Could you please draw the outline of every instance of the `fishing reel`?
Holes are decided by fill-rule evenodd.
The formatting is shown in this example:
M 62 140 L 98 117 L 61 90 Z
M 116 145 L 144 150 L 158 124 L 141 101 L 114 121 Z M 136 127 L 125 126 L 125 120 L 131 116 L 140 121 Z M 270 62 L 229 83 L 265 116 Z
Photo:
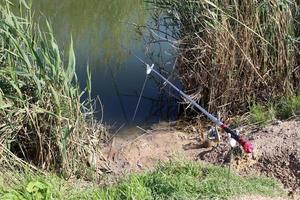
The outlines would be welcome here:
M 206 110 L 202 107 L 196 102 L 190 96 L 186 94 L 167 79 L 157 71 L 154 68 L 154 64 L 150 65 L 146 63 L 138 57 L 136 56 L 138 59 L 146 65 L 146 72 L 147 76 L 152 72 L 156 74 L 158 76 L 163 80 L 182 96 L 183 99 L 187 100 L 192 104 L 202 113 L 218 126 L 222 128 L 223 130 L 229 134 L 230 134 L 230 137 L 242 146 L 245 153 L 252 153 L 254 148 L 254 147 L 249 141 L 238 135 L 236 131 L 230 128 L 225 124 Z M 213 137 L 213 135 L 218 135 L 215 128 L 215 130 L 210 133 Z M 234 143 L 232 140 L 232 144 Z
M 225 133 L 226 131 L 228 135 L 228 142 L 232 149 L 233 148 L 234 148 L 239 144 L 241 145 L 245 152 L 246 153 L 252 153 L 253 151 L 253 145 L 249 142 L 241 137 L 239 131 L 228 128 L 227 132 L 225 129 Z M 207 139 L 212 141 L 219 142 L 221 141 L 220 133 L 219 132 L 217 128 L 218 127 L 208 126 L 207 131 Z M 230 133 L 233 132 L 234 132 L 234 134 Z

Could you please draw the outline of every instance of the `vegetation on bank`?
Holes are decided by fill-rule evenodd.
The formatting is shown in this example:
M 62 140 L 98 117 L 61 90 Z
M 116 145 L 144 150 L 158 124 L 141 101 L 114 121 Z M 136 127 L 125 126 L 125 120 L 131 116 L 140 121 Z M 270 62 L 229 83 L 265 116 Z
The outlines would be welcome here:
M 79 178 L 89 176 L 94 177 L 101 160 L 100 143 L 105 131 L 102 125 L 94 122 L 92 112 L 92 100 L 80 101 L 82 94 L 78 86 L 75 73 L 75 65 L 76 61 L 73 49 L 72 42 L 67 57 L 63 57 L 54 38 L 51 27 L 47 21 L 47 31 L 41 31 L 40 26 L 32 21 L 32 14 L 26 1 L 21 1 L 19 15 L 14 15 L 11 10 L 12 4 L 8 1 L 4 0 L 0 7 L 0 195 L 1 199 L 198 199 L 217 198 L 228 199 L 238 195 L 257 194 L 269 196 L 280 196 L 283 192 L 274 180 L 258 177 L 239 177 L 231 173 L 229 182 L 227 169 L 218 167 L 204 166 L 191 162 L 172 162 L 158 166 L 154 171 L 141 174 L 130 175 L 115 185 L 106 187 L 101 187 L 90 183 L 80 184 L 82 179 L 75 180 L 74 177 Z M 86 90 L 90 98 L 91 86 L 88 82 Z M 57 175 L 50 175 L 43 170 L 55 171 Z M 71 177 L 72 183 L 66 180 Z
M 75 57 L 72 42 L 67 57 L 63 57 L 54 38 L 50 24 L 46 22 L 46 29 L 41 30 L 39 24 L 33 22 L 32 13 L 25 0 L 19 4 L 12 5 L 9 1 L 5 0 L 0 3 L 0 159 L 0 177 L 9 170 L 35 166 L 45 170 L 54 170 L 67 176 L 74 174 L 81 174 L 86 171 L 89 155 L 101 155 L 98 144 L 105 133 L 103 126 L 94 122 L 92 112 L 91 99 L 81 102 L 80 100 L 82 93 L 77 83 L 75 72 Z M 88 84 L 86 92 L 90 92 L 90 84 Z M 19 14 L 15 15 L 12 11 L 12 7 Z
M 177 66 L 178 76 L 188 94 L 214 113 L 221 111 L 223 117 L 227 114 L 239 114 L 248 111 L 252 102 L 259 102 L 263 104 L 277 101 L 283 97 L 295 95 L 300 88 L 300 62 L 299 43 L 300 33 L 299 24 L 300 20 L 299 1 L 292 0 L 272 1 L 268 0 L 256 1 L 249 0 L 243 1 L 231 1 L 209 0 L 200 1 L 188 0 L 149 0 L 159 9 L 154 15 L 167 29 L 169 42 L 177 48 Z
M 274 180 L 260 177 L 240 177 L 231 173 L 228 180 L 228 172 L 226 168 L 211 166 L 205 166 L 195 162 L 174 161 L 159 165 L 155 170 L 141 174 L 130 175 L 113 186 L 103 187 L 81 183 L 78 181 L 67 182 L 55 176 L 26 176 L 10 184 L 4 184 L 0 178 L 0 194 L 3 200 L 10 199 L 68 199 L 73 200 L 78 199 L 97 200 L 101 199 L 106 200 L 145 199 L 231 199 L 234 197 L 254 194 L 265 196 L 279 196 L 284 194 L 283 190 Z
M 265 105 L 261 104 L 254 104 L 254 105 L 250 107 L 250 118 L 249 118 L 251 123 L 255 123 L 261 126 L 264 126 L 271 122 L 275 119 L 279 119 L 282 120 L 299 115 L 300 115 L 300 94 L 296 94 L 298 95 L 295 95 L 283 98 L 280 101 L 276 103 L 269 103 Z

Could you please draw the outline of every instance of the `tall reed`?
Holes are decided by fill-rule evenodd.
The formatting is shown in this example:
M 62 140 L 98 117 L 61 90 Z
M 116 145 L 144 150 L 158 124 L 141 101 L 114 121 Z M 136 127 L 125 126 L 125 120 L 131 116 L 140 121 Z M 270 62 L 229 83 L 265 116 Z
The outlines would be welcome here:
M 214 112 L 221 111 L 225 114 L 232 114 L 246 111 L 253 100 L 263 102 L 278 99 L 282 96 L 291 94 L 300 89 L 300 67 L 299 40 L 300 36 L 299 29 L 299 2 L 295 1 L 260 0 L 262 1 L 250 0 L 241 1 L 233 0 L 184 0 L 151 0 L 150 2 L 157 6 L 163 14 L 164 22 L 178 41 L 178 58 L 177 71 L 185 89 L 195 100 L 199 101 Z
M 91 100 L 81 102 L 80 98 L 82 94 L 77 83 L 75 72 L 76 61 L 73 49 L 73 45 L 71 41 L 67 59 L 63 59 L 49 22 L 46 22 L 48 29 L 42 31 L 38 24 L 33 22 L 31 10 L 25 1 L 21 1 L 17 16 L 11 10 L 12 6 L 8 0 L 0 4 L 0 157 L 2 162 L 8 151 L 24 161 L 44 169 L 49 169 L 71 174 L 78 173 L 82 169 L 86 168 L 86 164 L 90 155 L 100 155 L 99 143 L 105 134 L 105 128 L 100 124 L 94 123 L 91 109 L 87 104 Z M 0 167 L 4 167 L 3 162 Z

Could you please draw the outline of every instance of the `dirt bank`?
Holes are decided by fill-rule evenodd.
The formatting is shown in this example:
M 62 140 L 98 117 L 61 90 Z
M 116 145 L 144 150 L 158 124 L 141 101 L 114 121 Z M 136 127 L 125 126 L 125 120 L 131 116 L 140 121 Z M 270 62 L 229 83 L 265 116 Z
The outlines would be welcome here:
M 279 122 L 262 129 L 253 128 L 248 130 L 248 138 L 250 138 L 255 146 L 255 152 L 251 155 L 237 156 L 233 158 L 232 164 L 234 169 L 241 174 L 259 174 L 278 179 L 287 189 L 290 195 L 299 198 L 300 188 L 300 120 L 290 120 L 292 121 Z M 229 146 L 224 144 L 212 149 L 209 153 L 200 153 L 198 159 L 206 161 L 215 164 L 228 164 L 229 159 Z
M 300 191 L 300 121 L 295 119 L 290 121 L 283 122 L 279 122 L 262 129 L 256 127 L 248 128 L 244 131 L 255 146 L 255 152 L 250 155 L 244 155 L 238 148 L 231 151 L 224 133 L 222 143 L 211 143 L 207 144 L 202 138 L 205 131 L 194 128 L 191 134 L 183 131 L 179 131 L 172 125 L 165 123 L 159 124 L 144 132 L 126 137 L 115 137 L 113 142 L 105 148 L 105 154 L 109 161 L 112 169 L 114 173 L 135 172 L 150 169 L 160 161 L 166 161 L 175 157 L 181 157 L 187 159 L 197 160 L 214 164 L 223 165 L 228 165 L 230 160 L 230 155 L 233 155 L 231 162 L 232 169 L 241 174 L 241 175 L 258 174 L 274 177 L 280 181 L 287 189 L 291 196 L 298 198 Z

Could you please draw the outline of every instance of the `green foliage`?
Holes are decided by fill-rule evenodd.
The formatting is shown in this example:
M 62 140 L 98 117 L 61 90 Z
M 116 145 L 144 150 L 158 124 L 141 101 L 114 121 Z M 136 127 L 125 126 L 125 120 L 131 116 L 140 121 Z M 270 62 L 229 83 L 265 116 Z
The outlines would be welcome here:
M 250 122 L 255 123 L 261 126 L 265 126 L 266 125 L 276 118 L 279 119 L 287 119 L 289 118 L 300 114 L 300 94 L 299 94 L 283 98 L 276 103 L 270 104 L 254 104 L 254 105 L 250 107 Z
M 133 175 L 127 180 L 129 181 L 122 182 L 117 186 L 110 191 L 111 195 L 112 193 L 114 197 L 114 199 L 125 199 L 129 200 L 134 199 L 152 199 L 151 196 L 151 190 L 145 184 L 145 176 L 139 175 Z
M 225 168 L 210 166 L 205 166 L 195 162 L 183 161 L 174 161 L 172 162 L 160 164 L 154 171 L 141 174 L 134 174 L 129 176 L 115 185 L 110 187 L 101 188 L 96 186 L 81 186 L 76 184 L 76 181 L 71 185 L 56 177 L 37 177 L 31 178 L 23 182 L 8 189 L 0 184 L 0 196 L 5 197 L 13 197 L 16 199 L 58 199 L 81 200 L 85 199 L 90 200 L 94 199 L 97 200 L 101 199 L 106 200 L 132 200 L 143 199 L 147 200 L 162 199 L 190 199 L 231 199 L 235 196 L 247 195 L 278 196 L 282 195 L 283 191 L 277 183 L 271 179 L 259 177 L 243 177 L 232 174 L 228 174 L 228 170 Z
M 282 119 L 284 119 L 288 118 L 292 116 L 299 115 L 300 113 L 300 94 L 289 97 L 282 99 L 279 106 L 278 107 L 278 117 Z
M 1 199 L 6 200 L 44 200 L 61 199 L 62 197 L 60 191 L 62 180 L 55 176 L 44 177 L 40 176 L 36 176 L 26 175 L 21 181 L 20 185 L 18 185 L 13 188 L 9 188 L 5 187 L 2 184 L 0 191 L 0 195 Z
M 151 188 L 154 199 L 190 199 L 200 194 L 196 194 L 198 189 L 201 187 L 198 180 L 201 178 L 201 169 L 196 163 L 182 162 L 171 162 L 171 163 L 159 165 L 156 170 L 147 176 L 147 181 L 146 186 Z
M 228 172 L 226 168 L 223 168 L 211 166 L 203 166 L 193 162 L 171 162 L 158 167 L 154 172 L 149 174 L 147 184 L 147 186 L 151 188 L 154 199 L 230 199 L 231 197 L 246 194 L 258 194 L 272 196 L 272 194 L 278 187 L 273 180 L 262 178 L 245 178 L 230 174 L 230 180 L 231 184 L 228 184 Z M 278 195 L 278 193 L 273 195 Z
M 18 157 L 26 161 L 44 169 L 51 169 L 71 173 L 78 173 L 80 167 L 86 163 L 87 153 L 99 151 L 98 144 L 104 133 L 103 129 L 101 125 L 94 126 L 101 129 L 92 129 L 89 122 L 93 122 L 92 116 L 92 107 L 88 105 L 89 101 L 80 102 L 82 92 L 77 84 L 75 76 L 75 58 L 72 39 L 68 52 L 68 57 L 64 60 L 54 37 L 50 23 L 46 21 L 47 29 L 42 31 L 37 24 L 33 22 L 31 8 L 27 5 L 23 7 L 26 1 L 22 1 L 19 7 L 12 8 L 13 4 L 8 1 L 4 1 L 0 5 L 0 125 L 0 145 L 6 148 Z M 1 162 L 1 170 L 5 165 Z M 0 156 L 5 156 L 2 151 Z M 88 115 L 90 121 L 86 121 Z M 12 164 L 6 163 L 6 167 Z M 94 131 L 98 131 L 97 135 Z
M 267 107 L 260 104 L 254 104 L 254 105 L 250 107 L 250 122 L 255 123 L 261 126 L 265 126 L 266 125 L 270 122 L 275 119 L 276 115 L 276 111 L 273 105 L 267 106 Z

